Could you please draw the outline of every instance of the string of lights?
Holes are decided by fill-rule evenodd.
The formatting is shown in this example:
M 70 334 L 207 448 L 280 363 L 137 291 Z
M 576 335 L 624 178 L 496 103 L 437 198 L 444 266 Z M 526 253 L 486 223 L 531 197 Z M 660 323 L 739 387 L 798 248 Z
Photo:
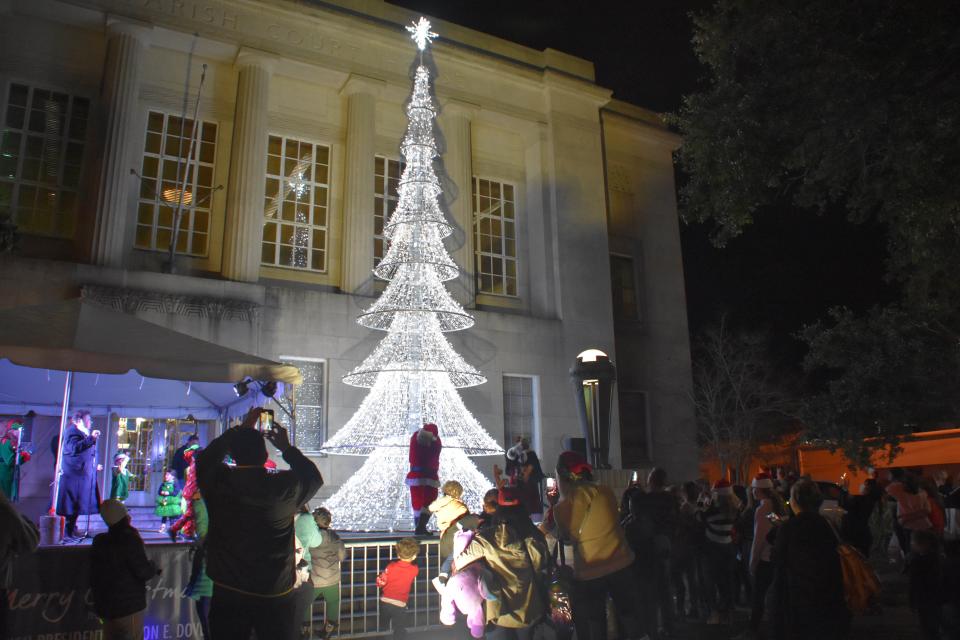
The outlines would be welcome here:
M 437 111 L 430 95 L 430 73 L 421 63 L 416 70 L 411 98 L 407 106 L 408 126 L 400 149 L 406 165 L 399 181 L 397 207 L 383 229 L 390 248 L 374 270 L 376 276 L 389 282 L 381 296 L 357 318 L 359 325 L 388 333 L 367 358 L 342 379 L 347 384 L 371 389 L 351 419 L 324 443 L 322 450 L 333 455 L 368 456 L 363 464 L 324 504 L 333 513 L 337 528 L 360 531 L 413 529 L 406 475 L 409 469 L 408 450 L 411 435 L 425 423 L 437 424 L 443 446 L 439 472 L 441 480 L 454 479 L 463 485 L 465 502 L 477 513 L 482 507 L 482 496 L 492 485 L 468 456 L 499 455 L 504 451 L 465 407 L 457 389 L 485 383 L 486 378 L 455 351 L 443 333 L 472 327 L 474 319 L 453 299 L 443 282 L 456 278 L 460 271 L 442 241 L 453 232 L 438 201 L 442 191 L 433 164 L 438 153 L 434 132 Z M 435 36 L 425 18 L 408 28 L 421 53 Z
M 414 526 L 409 501 L 409 491 L 404 482 L 408 466 L 406 448 L 392 447 L 382 447 L 372 452 L 358 471 L 349 478 L 339 491 L 323 504 L 333 515 L 337 528 L 359 531 L 403 531 L 412 530 Z M 483 494 L 492 486 L 462 449 L 449 449 L 445 447 L 440 456 L 440 481 L 457 480 L 464 488 L 462 499 L 473 513 L 482 513 Z

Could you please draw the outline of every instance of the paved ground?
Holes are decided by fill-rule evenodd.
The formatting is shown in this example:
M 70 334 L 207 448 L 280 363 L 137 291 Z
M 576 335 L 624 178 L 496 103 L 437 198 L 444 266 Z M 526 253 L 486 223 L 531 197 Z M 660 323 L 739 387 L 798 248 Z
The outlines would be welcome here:
M 919 630 L 915 619 L 907 604 L 907 579 L 902 573 L 902 564 L 891 565 L 885 559 L 874 563 L 883 584 L 883 591 L 881 599 L 883 610 L 882 614 L 870 616 L 860 616 L 854 619 L 851 634 L 848 640 L 911 640 L 920 638 Z M 746 608 L 738 609 L 734 624 L 727 626 L 708 626 L 702 623 L 685 623 L 680 625 L 674 638 L 678 640 L 730 640 L 746 630 L 749 612 Z M 443 630 L 433 632 L 421 632 L 416 634 L 417 640 L 450 640 L 457 636 Z
M 902 564 L 891 565 L 885 559 L 874 563 L 883 586 L 881 600 L 883 612 L 878 615 L 859 616 L 854 618 L 849 640 L 911 640 L 920 638 L 918 626 L 907 602 L 907 578 L 902 572 Z M 701 624 L 686 624 L 681 627 L 675 637 L 679 640 L 728 640 L 746 631 L 749 612 L 745 609 L 737 610 L 737 618 L 731 627 L 712 627 Z
M 873 562 L 883 585 L 881 600 L 883 611 L 880 615 L 859 616 L 854 619 L 849 640 L 911 640 L 921 638 L 916 620 L 907 603 L 907 581 L 902 572 L 902 563 L 890 564 L 885 557 Z M 702 623 L 685 623 L 678 625 L 675 640 L 730 640 L 746 631 L 749 612 L 747 608 L 737 609 L 733 624 L 726 626 L 708 626 Z M 458 636 L 450 631 L 442 629 L 436 631 L 410 633 L 419 640 L 452 640 Z M 169 543 L 169 538 L 164 534 L 159 534 L 154 531 L 142 531 L 143 538 L 150 543 Z M 554 640 L 543 636 L 542 640 Z M 80 544 L 91 543 L 88 539 Z

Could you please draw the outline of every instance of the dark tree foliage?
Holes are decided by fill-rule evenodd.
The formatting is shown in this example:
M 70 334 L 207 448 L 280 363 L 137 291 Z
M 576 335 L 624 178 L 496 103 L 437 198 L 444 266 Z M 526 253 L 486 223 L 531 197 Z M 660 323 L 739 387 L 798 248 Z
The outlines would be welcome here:
M 801 335 L 810 348 L 806 361 L 807 369 L 823 371 L 827 377 L 826 391 L 811 398 L 807 404 L 805 417 L 814 436 L 840 445 L 850 460 L 864 466 L 869 465 L 872 453 L 890 444 L 895 452 L 902 437 L 912 431 L 935 428 L 951 418 L 960 415 L 960 376 L 958 371 L 956 339 L 928 324 L 921 314 L 898 306 L 872 309 L 861 318 L 845 309 L 831 310 L 830 320 L 805 327 Z
M 687 97 L 675 121 L 685 137 L 679 160 L 688 176 L 681 198 L 684 219 L 714 224 L 713 241 L 721 246 L 750 225 L 754 217 L 793 207 L 823 213 L 845 210 L 852 221 L 877 223 L 887 230 L 887 275 L 901 293 L 899 302 L 858 317 L 841 308 L 801 333 L 811 349 L 804 365 L 827 379 L 826 392 L 814 402 L 813 432 L 846 442 L 873 433 L 892 440 L 914 428 L 959 418 L 956 404 L 960 360 L 960 72 L 960 4 L 952 0 L 909 2 L 902 0 L 719 0 L 710 12 L 696 17 L 695 48 L 709 75 L 705 90 Z

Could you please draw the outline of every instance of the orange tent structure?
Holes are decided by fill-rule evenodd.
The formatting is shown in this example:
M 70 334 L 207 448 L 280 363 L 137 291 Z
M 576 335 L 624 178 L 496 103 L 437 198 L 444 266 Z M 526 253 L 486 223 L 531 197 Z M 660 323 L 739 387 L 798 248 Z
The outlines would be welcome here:
M 831 452 L 828 447 L 800 443 L 798 434 L 793 434 L 773 443 L 763 445 L 749 462 L 746 474 L 741 481 L 745 483 L 761 469 L 780 467 L 796 470 L 800 475 L 808 475 L 815 480 L 846 483 L 852 493 L 858 493 L 860 485 L 867 477 L 866 471 L 861 469 L 850 469 L 851 463 L 840 450 Z M 901 450 L 890 463 L 888 449 L 879 450 L 873 457 L 873 467 L 877 469 L 907 467 L 924 469 L 924 475 L 931 475 L 938 470 L 946 470 L 954 479 L 960 472 L 960 429 L 947 429 L 912 434 L 909 439 L 901 443 Z M 700 467 L 701 476 L 712 482 L 721 477 L 734 480 L 731 469 L 721 469 L 717 461 L 705 450 Z
M 940 469 L 946 470 L 953 478 L 960 470 L 960 429 L 948 429 L 911 434 L 910 439 L 901 443 L 901 450 L 890 463 L 889 458 L 889 449 L 878 451 L 872 459 L 873 465 L 876 469 L 912 467 L 924 469 L 924 475 L 930 475 Z M 809 475 L 816 480 L 839 482 L 844 478 L 848 481 L 851 492 L 858 493 L 860 484 L 867 478 L 866 470 L 851 470 L 849 461 L 840 450 L 832 452 L 827 448 L 806 445 L 799 448 L 797 454 L 800 473 Z

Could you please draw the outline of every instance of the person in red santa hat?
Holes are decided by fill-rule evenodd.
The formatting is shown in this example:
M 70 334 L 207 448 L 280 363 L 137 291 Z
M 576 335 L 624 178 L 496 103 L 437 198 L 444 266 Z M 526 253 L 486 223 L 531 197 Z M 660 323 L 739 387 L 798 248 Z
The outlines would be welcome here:
M 781 522 L 786 516 L 786 504 L 775 489 L 773 479 L 769 473 L 760 470 L 751 483 L 751 489 L 754 499 L 758 505 L 754 512 L 753 539 L 749 560 L 750 575 L 753 581 L 750 627 L 753 636 L 757 637 L 761 636 L 761 626 L 764 618 L 766 594 L 773 580 L 772 550 L 773 545 L 768 537 L 775 522 Z
M 707 621 L 708 625 L 725 624 L 731 622 L 734 600 L 734 578 L 737 560 L 737 547 L 735 543 L 733 529 L 740 510 L 740 502 L 733 492 L 731 484 L 725 479 L 721 478 L 713 484 L 709 506 L 699 516 L 705 526 L 705 548 L 707 583 L 707 599 L 710 605 L 711 614 Z
M 437 425 L 428 422 L 410 437 L 409 458 L 410 470 L 406 477 L 406 483 L 410 490 L 413 514 L 416 525 L 415 534 L 420 535 L 428 535 L 426 527 L 431 515 L 428 507 L 437 497 L 440 484 L 438 475 L 440 454 L 442 447 Z

